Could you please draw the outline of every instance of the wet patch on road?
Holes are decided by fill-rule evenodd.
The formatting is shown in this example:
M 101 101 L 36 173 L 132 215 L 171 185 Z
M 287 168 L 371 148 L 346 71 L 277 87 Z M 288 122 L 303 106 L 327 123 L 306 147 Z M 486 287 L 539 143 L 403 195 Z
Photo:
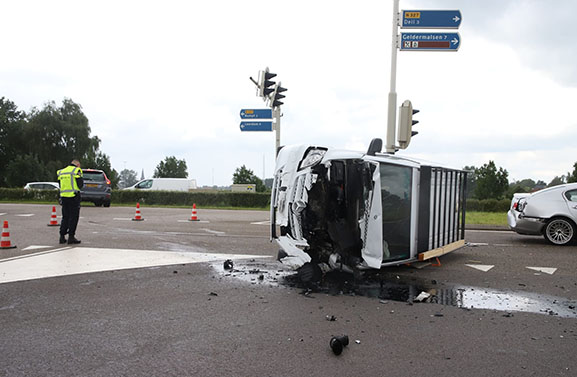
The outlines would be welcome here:
M 502 311 L 504 316 L 512 316 L 514 312 L 525 312 L 569 318 L 577 318 L 577 302 L 565 298 L 529 292 L 505 291 L 477 287 L 439 284 L 434 280 L 425 280 L 412 277 L 408 279 L 402 276 L 381 271 L 368 273 L 358 276 L 341 272 L 331 272 L 324 275 L 320 281 L 306 284 L 301 282 L 296 271 L 283 268 L 283 265 L 272 265 L 253 260 L 248 262 L 236 263 L 230 268 L 225 269 L 224 263 L 213 263 L 213 268 L 222 276 L 234 278 L 249 283 L 300 289 L 305 296 L 310 296 L 316 293 L 323 293 L 331 295 L 339 295 L 362 296 L 387 301 L 405 302 L 409 304 L 434 303 L 466 309 L 485 309 Z

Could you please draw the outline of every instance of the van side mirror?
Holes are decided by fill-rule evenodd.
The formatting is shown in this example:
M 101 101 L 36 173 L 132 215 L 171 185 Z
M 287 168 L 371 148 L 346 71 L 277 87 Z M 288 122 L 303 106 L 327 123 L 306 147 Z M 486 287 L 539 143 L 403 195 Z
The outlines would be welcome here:
M 378 138 L 375 138 L 371 140 L 369 147 L 367 151 L 367 155 L 369 155 L 373 156 L 377 153 L 381 152 L 382 150 L 382 139 Z

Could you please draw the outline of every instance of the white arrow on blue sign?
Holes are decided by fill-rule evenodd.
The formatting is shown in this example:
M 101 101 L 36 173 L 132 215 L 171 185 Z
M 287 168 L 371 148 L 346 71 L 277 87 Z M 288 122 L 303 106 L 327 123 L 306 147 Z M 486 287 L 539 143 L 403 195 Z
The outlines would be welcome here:
M 457 51 L 460 45 L 460 37 L 459 33 L 401 33 L 400 48 L 401 51 Z
M 272 109 L 243 109 L 240 111 L 240 115 L 241 119 L 272 119 Z
M 433 28 L 454 29 L 458 29 L 462 20 L 462 16 L 460 10 L 402 10 L 401 28 L 425 28 L 429 29 Z
M 246 122 L 241 122 L 240 125 L 240 130 L 243 131 L 272 131 L 272 121 L 248 121 Z

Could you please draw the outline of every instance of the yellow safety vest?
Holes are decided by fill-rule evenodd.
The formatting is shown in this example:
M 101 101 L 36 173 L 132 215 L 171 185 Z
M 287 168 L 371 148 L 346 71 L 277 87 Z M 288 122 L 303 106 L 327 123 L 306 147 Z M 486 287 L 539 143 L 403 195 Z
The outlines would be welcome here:
M 71 165 L 57 171 L 58 178 L 60 185 L 60 197 L 74 197 L 80 190 L 77 184 L 76 179 L 82 177 L 82 169 L 75 166 Z

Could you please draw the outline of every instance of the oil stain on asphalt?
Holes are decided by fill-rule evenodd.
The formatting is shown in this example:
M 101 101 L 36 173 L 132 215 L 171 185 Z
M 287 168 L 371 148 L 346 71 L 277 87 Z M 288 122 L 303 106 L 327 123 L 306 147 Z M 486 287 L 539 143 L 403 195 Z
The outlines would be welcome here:
M 220 275 L 236 279 L 253 284 L 264 284 L 272 286 L 283 286 L 301 290 L 302 294 L 322 293 L 333 295 L 341 295 L 362 296 L 371 298 L 410 303 L 434 303 L 466 309 L 486 309 L 503 311 L 505 316 L 510 316 L 514 312 L 527 312 L 569 318 L 577 318 L 577 302 L 569 300 L 565 298 L 529 292 L 507 291 L 476 287 L 455 285 L 439 284 L 434 280 L 422 280 L 412 277 L 408 279 L 398 275 L 379 272 L 366 274 L 361 277 L 342 272 L 331 272 L 324 275 L 319 281 L 303 283 L 296 272 L 279 266 L 251 261 L 238 264 L 225 269 L 222 264 L 213 263 L 213 266 Z

